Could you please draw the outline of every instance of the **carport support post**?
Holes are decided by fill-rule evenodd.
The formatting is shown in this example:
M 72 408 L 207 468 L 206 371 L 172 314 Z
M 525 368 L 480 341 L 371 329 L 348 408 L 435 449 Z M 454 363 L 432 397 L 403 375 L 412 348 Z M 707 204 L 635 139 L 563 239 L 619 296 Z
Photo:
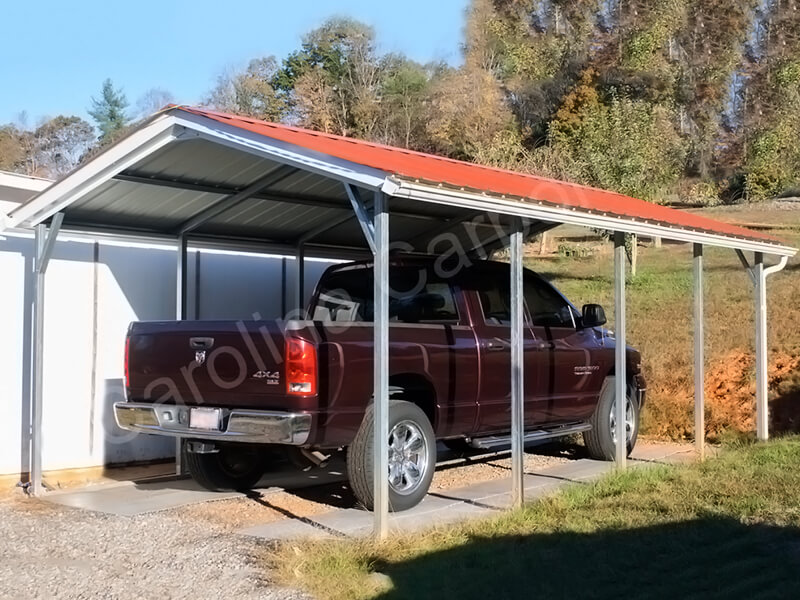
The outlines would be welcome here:
M 763 254 L 756 251 L 753 269 L 755 284 L 755 310 L 756 332 L 756 417 L 757 439 L 765 442 L 768 438 L 767 370 L 767 309 L 766 286 L 766 272 L 764 266 Z
M 44 490 L 42 478 L 42 425 L 44 364 L 43 366 L 44 332 L 45 275 L 63 219 L 63 213 L 56 213 L 52 219 L 49 235 L 47 225 L 43 224 L 37 225 L 35 231 L 35 288 L 33 334 L 33 357 L 34 371 L 32 385 L 31 426 L 30 442 L 31 450 L 29 479 L 30 483 L 30 493 L 34 496 L 40 496 Z
M 388 532 L 389 487 L 388 476 L 389 406 L 389 222 L 389 215 L 385 193 L 377 191 L 374 197 L 374 350 L 374 385 L 373 396 L 374 408 L 373 471 L 374 501 L 374 534 L 377 539 L 386 539 Z
M 185 233 L 178 236 L 177 245 L 176 282 L 176 320 L 185 320 L 187 316 L 188 297 L 187 290 L 188 252 L 188 241 Z M 183 460 L 184 439 L 179 436 L 175 438 L 175 471 L 177 477 L 184 475 Z M 199 294 L 199 290 L 195 290 L 195 294 Z
M 304 304 L 305 285 L 305 245 L 301 243 L 296 246 L 296 276 L 295 289 L 296 309 L 298 317 L 299 318 L 306 308 Z M 301 318 L 306 319 L 305 314 Z
M 627 398 L 626 355 L 625 288 L 626 255 L 625 246 L 625 236 L 623 232 L 614 232 L 614 279 L 615 301 L 615 409 L 616 437 L 615 460 L 618 469 L 626 469 L 627 448 L 626 413 Z
M 523 267 L 522 262 L 523 246 L 522 239 L 523 235 L 521 219 L 515 216 L 510 241 L 510 283 L 511 315 L 510 323 L 511 361 L 511 419 L 512 481 L 512 506 L 521 507 L 524 501 L 524 448 L 523 444 L 524 416 L 524 359 L 523 336 Z
M 704 460 L 704 441 L 705 431 L 704 408 L 704 302 L 703 275 L 703 244 L 694 243 L 693 248 L 694 280 L 694 386 L 695 404 L 694 409 L 695 415 L 695 444 L 700 460 Z

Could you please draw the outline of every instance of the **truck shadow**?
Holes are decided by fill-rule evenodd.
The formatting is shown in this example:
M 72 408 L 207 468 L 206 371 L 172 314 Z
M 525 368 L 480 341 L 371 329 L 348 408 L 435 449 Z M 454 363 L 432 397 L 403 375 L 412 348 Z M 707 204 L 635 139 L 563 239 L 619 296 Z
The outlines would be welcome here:
M 709 516 L 689 521 L 646 527 L 599 531 L 594 533 L 559 532 L 550 534 L 474 537 L 464 544 L 450 549 L 428 553 L 407 561 L 388 563 L 375 561 L 373 569 L 391 578 L 392 587 L 377 597 L 383 600 L 446 598 L 485 600 L 489 598 L 648 598 L 652 599 L 697 598 L 800 598 L 800 578 L 796 576 L 800 561 L 800 532 L 797 528 L 743 523 L 736 520 Z

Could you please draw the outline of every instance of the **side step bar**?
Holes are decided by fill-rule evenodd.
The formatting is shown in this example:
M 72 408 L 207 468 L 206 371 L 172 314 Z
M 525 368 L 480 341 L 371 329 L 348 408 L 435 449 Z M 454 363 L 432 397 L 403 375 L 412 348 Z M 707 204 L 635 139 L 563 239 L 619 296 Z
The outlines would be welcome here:
M 531 431 L 524 433 L 523 442 L 525 444 L 548 440 L 567 435 L 579 433 L 592 429 L 590 423 L 584 423 L 565 425 L 559 427 Z M 491 436 L 471 439 L 468 444 L 473 448 L 482 449 L 489 449 L 501 446 L 509 446 L 511 443 L 511 434 Z

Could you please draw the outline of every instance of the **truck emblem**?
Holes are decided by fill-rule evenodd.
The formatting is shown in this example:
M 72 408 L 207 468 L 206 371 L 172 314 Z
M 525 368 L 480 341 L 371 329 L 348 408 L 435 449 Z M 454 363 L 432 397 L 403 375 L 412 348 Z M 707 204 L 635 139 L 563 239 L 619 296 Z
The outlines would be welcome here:
M 195 356 L 195 362 L 199 365 L 205 364 L 204 363 L 206 359 L 206 352 L 207 351 L 204 350 L 200 351 L 196 351 Z
M 280 375 L 278 371 L 271 372 L 260 370 L 252 375 L 252 378 L 257 379 L 268 379 L 267 384 L 272 385 L 277 385 L 280 379 Z
M 580 376 L 588 375 L 599 370 L 599 365 L 587 365 L 585 366 L 574 366 L 574 374 Z

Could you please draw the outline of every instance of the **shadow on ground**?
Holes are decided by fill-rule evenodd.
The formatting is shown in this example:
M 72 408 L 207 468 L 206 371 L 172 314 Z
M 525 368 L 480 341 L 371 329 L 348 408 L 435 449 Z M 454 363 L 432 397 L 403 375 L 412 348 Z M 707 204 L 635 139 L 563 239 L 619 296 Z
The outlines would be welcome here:
M 796 373 L 779 383 L 774 397 L 770 400 L 770 432 L 777 434 L 800 433 L 800 373 Z
M 422 556 L 406 562 L 375 565 L 375 570 L 391 577 L 394 588 L 377 597 L 384 600 L 446 598 L 485 600 L 492 598 L 642 598 L 661 599 L 690 598 L 800 598 L 800 530 L 755 524 L 747 525 L 728 518 L 707 517 L 692 521 L 634 529 L 619 530 L 590 534 L 569 533 L 473 539 L 464 546 Z

